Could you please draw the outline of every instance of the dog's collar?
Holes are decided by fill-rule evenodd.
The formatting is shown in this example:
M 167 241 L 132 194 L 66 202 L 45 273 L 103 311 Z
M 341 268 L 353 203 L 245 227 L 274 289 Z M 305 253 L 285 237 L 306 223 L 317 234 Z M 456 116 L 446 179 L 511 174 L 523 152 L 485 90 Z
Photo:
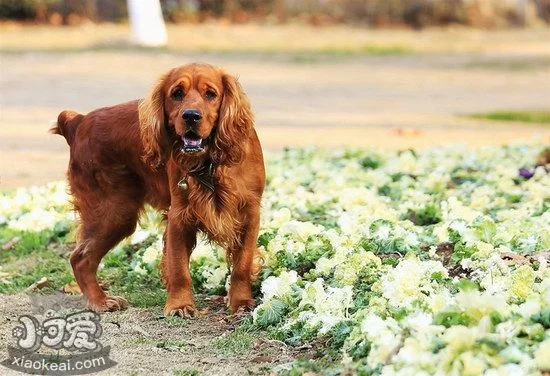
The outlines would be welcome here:
M 206 159 L 205 163 L 189 171 L 178 183 L 178 185 L 181 189 L 186 190 L 188 189 L 188 182 L 187 180 L 189 176 L 195 177 L 202 185 L 206 187 L 213 192 L 215 188 L 215 179 L 214 174 L 216 166 L 210 159 Z

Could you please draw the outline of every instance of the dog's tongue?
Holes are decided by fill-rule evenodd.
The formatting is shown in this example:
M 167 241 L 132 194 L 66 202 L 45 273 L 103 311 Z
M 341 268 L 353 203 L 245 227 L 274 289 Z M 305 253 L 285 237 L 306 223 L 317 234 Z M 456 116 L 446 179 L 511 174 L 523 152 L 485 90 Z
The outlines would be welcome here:
M 199 138 L 195 138 L 185 137 L 184 135 L 183 139 L 184 143 L 185 146 L 190 147 L 199 147 L 201 143 L 202 140 Z

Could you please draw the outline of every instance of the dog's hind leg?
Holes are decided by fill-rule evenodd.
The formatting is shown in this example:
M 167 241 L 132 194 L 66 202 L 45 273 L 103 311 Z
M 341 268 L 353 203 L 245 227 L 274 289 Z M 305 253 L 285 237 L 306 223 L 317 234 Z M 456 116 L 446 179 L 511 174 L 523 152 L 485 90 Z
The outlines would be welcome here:
M 121 297 L 113 296 L 107 296 L 100 286 L 96 275 L 99 264 L 104 255 L 120 241 L 134 232 L 138 218 L 138 214 L 141 207 L 136 201 L 125 200 L 121 197 L 109 197 L 102 201 L 94 201 L 98 206 L 91 208 L 80 207 L 81 216 L 80 239 L 70 258 L 73 271 L 78 284 L 87 301 L 87 308 L 96 311 L 113 311 L 125 308 L 127 304 L 126 300 Z

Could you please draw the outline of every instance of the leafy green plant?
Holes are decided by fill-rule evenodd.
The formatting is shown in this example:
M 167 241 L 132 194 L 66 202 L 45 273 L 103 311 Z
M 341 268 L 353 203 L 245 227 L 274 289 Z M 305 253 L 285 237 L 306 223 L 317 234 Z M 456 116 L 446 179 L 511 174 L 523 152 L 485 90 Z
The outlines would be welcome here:
M 422 208 L 417 210 L 410 209 L 407 214 L 407 218 L 416 225 L 420 226 L 424 226 L 433 225 L 438 223 L 442 220 L 440 208 L 434 204 L 429 204 Z

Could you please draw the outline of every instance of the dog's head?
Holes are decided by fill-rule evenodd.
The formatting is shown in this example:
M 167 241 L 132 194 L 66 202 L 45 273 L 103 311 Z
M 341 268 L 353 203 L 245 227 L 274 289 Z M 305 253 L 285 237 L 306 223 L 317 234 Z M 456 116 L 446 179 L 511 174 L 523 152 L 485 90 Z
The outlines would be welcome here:
M 160 166 L 172 152 L 192 156 L 209 155 L 214 163 L 222 165 L 231 165 L 241 162 L 253 124 L 253 120 L 249 102 L 240 85 L 236 79 L 219 68 L 205 64 L 191 64 L 173 69 L 162 76 L 155 85 L 149 96 L 139 103 L 139 117 L 141 132 L 145 153 L 145 160 L 153 166 Z

